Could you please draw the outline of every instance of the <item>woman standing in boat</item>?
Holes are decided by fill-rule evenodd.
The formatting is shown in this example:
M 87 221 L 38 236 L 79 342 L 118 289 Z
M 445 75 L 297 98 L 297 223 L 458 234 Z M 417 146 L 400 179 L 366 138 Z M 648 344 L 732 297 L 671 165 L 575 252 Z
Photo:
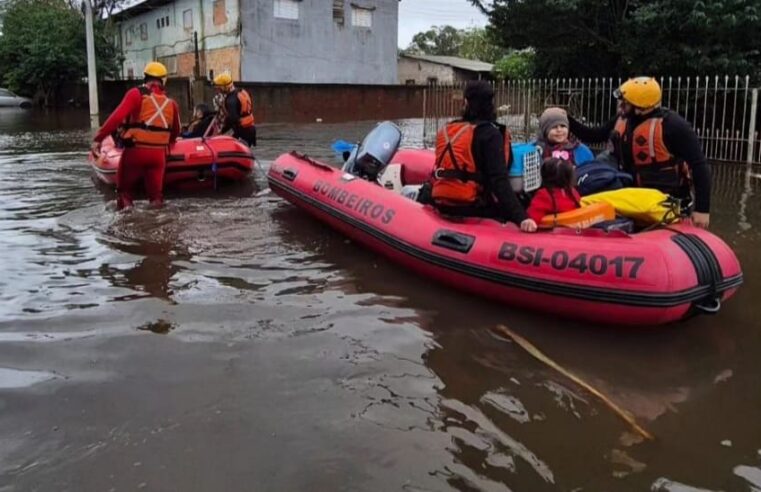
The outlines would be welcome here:
M 691 205 L 693 188 L 695 197 L 691 220 L 696 227 L 707 228 L 709 223 L 711 181 L 710 170 L 695 132 L 684 118 L 673 112 L 660 106 L 662 92 L 657 80 L 649 77 L 639 77 L 627 80 L 614 94 L 619 100 L 619 115 L 601 127 L 589 128 L 570 116 L 569 121 L 570 130 L 584 142 L 597 143 L 608 141 L 609 150 L 618 162 L 620 169 L 633 175 L 637 186 L 655 188 L 678 198 Z
M 534 232 L 537 228 L 536 222 L 528 217 L 510 186 L 508 171 L 512 160 L 509 133 L 505 127 L 496 123 L 496 114 L 493 100 L 494 92 L 491 85 L 484 81 L 470 81 L 464 89 L 464 111 L 461 119 L 449 123 L 438 132 L 436 140 L 436 164 L 431 186 L 431 200 L 438 210 L 448 215 L 492 218 L 502 221 L 515 222 L 524 232 Z

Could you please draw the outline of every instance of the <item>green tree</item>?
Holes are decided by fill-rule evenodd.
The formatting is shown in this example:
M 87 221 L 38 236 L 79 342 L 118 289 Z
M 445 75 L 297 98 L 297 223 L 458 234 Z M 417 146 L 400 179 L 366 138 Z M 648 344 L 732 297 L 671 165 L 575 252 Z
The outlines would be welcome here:
M 498 79 L 524 79 L 532 77 L 535 71 L 535 54 L 532 49 L 524 49 L 526 50 L 513 51 L 496 62 L 493 70 Z
M 409 52 L 429 55 L 450 56 L 458 56 L 459 51 L 462 43 L 462 35 L 461 31 L 451 26 L 435 26 L 427 31 L 418 33 L 414 35 L 411 43 L 407 50 Z
M 489 63 L 494 63 L 506 55 L 506 50 L 500 47 L 493 41 L 492 37 L 486 29 L 482 28 L 472 28 L 461 31 L 461 43 L 458 56 L 469 59 L 478 60 Z
M 761 56 L 757 33 L 761 31 L 761 2 L 757 0 L 535 0 L 528 2 L 509 0 L 469 0 L 488 14 L 490 21 L 488 31 L 500 46 L 513 49 L 535 48 L 536 74 L 543 76 L 583 76 L 628 75 L 642 73 L 657 75 L 690 75 L 718 73 L 761 75 Z
M 503 47 L 520 50 L 531 47 L 535 49 L 535 60 L 537 72 L 543 75 L 581 76 L 614 74 L 621 70 L 621 40 L 625 38 L 624 21 L 634 2 L 623 0 L 533 0 L 529 2 L 516 2 L 509 0 L 494 0 L 488 10 L 490 22 L 488 29 L 495 40 Z
M 0 71 L 3 83 L 23 94 L 33 95 L 48 105 L 57 88 L 64 82 L 81 80 L 86 74 L 86 50 L 84 18 L 80 10 L 74 8 L 64 0 L 10 0 L 3 18 L 3 33 L 0 37 Z M 94 27 L 98 73 L 100 77 L 118 73 L 120 56 L 113 42 L 114 36 L 113 28 L 108 21 L 97 20 Z
M 641 6 L 632 12 L 629 29 L 630 41 L 623 49 L 623 61 L 628 73 L 641 72 L 660 74 L 698 75 L 715 74 L 740 74 L 761 75 L 761 44 L 757 33 L 761 33 L 761 0 L 708 0 L 704 1 L 684 0 L 656 0 Z

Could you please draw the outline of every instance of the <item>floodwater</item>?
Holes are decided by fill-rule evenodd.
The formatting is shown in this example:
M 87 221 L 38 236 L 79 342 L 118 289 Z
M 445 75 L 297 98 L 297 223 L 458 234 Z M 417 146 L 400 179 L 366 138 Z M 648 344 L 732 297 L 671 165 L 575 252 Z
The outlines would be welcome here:
M 203 196 L 171 197 L 166 209 L 117 214 L 108 207 L 113 196 L 94 187 L 84 158 L 89 138 L 86 113 L 0 112 L 0 491 L 434 490 L 545 491 L 761 491 L 761 169 L 716 164 L 712 229 L 734 247 L 744 267 L 745 284 L 717 316 L 698 318 L 666 328 L 630 329 L 577 323 L 501 306 L 433 284 L 369 253 L 268 192 L 261 174 L 251 185 Z M 260 127 L 259 159 L 266 163 L 290 148 L 332 160 L 329 143 L 337 138 L 356 139 L 373 126 L 372 121 L 338 125 L 273 125 Z M 502 322 L 630 411 L 658 439 L 642 443 L 601 401 L 489 330 Z M 407 144 L 420 143 L 421 121 L 404 121 Z

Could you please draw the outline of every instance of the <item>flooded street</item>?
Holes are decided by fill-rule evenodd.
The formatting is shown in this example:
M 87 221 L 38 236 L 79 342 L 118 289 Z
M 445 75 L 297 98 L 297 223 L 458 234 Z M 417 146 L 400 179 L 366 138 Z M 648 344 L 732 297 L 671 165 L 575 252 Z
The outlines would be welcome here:
M 193 197 L 169 195 L 166 208 L 118 215 L 109 208 L 114 195 L 93 185 L 85 154 L 90 138 L 86 113 L 0 112 L 0 491 L 422 490 L 557 491 L 649 490 L 653 491 L 761 491 L 761 168 L 715 164 L 711 229 L 735 249 L 744 269 L 745 283 L 719 314 L 653 330 L 595 326 L 513 309 L 436 285 L 364 250 L 268 192 L 261 171 L 251 185 Z M 375 125 L 372 121 L 344 124 L 262 125 L 256 155 L 265 164 L 291 148 L 334 163 L 330 143 L 336 139 L 357 140 Z M 658 439 L 641 443 L 602 402 L 489 330 L 500 322 L 523 335 L 556 361 L 585 379 L 632 413 Z M 422 122 L 402 121 L 406 145 L 421 145 Z

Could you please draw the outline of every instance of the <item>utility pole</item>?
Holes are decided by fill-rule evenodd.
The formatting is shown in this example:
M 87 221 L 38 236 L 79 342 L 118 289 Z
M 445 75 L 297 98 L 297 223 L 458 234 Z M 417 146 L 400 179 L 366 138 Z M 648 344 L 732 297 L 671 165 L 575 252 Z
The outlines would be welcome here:
M 198 34 L 195 30 L 193 34 L 194 48 L 194 59 L 195 63 L 194 68 L 194 76 L 195 80 L 200 80 L 200 61 L 198 41 Z
M 93 16 L 91 0 L 84 0 L 85 11 L 86 33 L 87 62 L 88 70 L 89 105 L 91 129 L 99 129 L 99 110 L 96 65 L 94 40 L 93 25 Z

